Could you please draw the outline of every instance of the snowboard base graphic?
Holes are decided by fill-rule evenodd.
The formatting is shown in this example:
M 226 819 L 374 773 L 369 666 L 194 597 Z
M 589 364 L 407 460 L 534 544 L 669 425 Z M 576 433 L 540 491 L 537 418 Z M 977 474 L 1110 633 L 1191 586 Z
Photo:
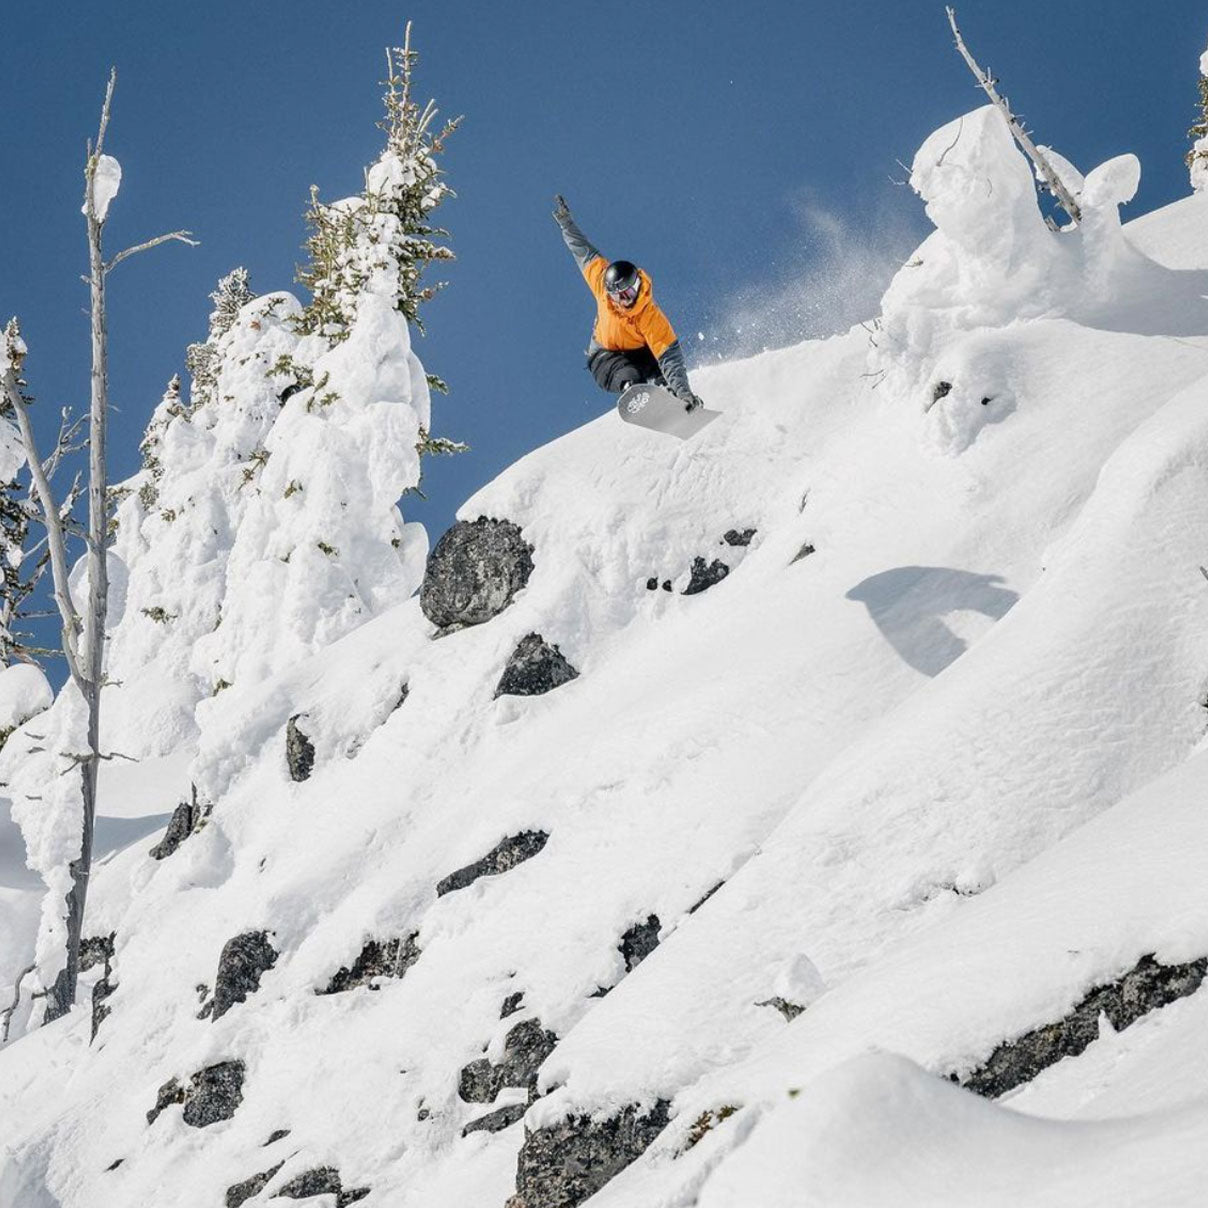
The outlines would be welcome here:
M 627 387 L 618 400 L 617 410 L 622 420 L 683 439 L 690 438 L 718 417 L 721 412 L 701 407 L 687 412 L 683 403 L 663 387 L 641 383 Z

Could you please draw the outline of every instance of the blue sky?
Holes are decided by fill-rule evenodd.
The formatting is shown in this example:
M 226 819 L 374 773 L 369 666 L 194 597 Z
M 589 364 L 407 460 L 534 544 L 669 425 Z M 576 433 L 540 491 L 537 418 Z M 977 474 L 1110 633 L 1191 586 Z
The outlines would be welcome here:
M 524 453 L 608 408 L 582 366 L 592 305 L 549 215 L 553 193 L 565 192 L 588 235 L 609 255 L 635 259 L 653 273 L 657 295 L 683 338 L 690 365 L 836 330 L 872 313 L 883 282 L 928 229 L 919 201 L 900 183 L 916 148 L 931 130 L 980 101 L 952 46 L 942 2 L 791 0 L 749 5 L 679 0 L 591 4 L 265 1 L 169 5 L 147 1 L 72 3 L 9 5 L 0 22 L 7 54 L 0 78 L 0 319 L 19 313 L 32 354 L 27 367 L 33 391 L 46 405 L 81 404 L 87 396 L 86 259 L 80 205 L 82 160 L 111 63 L 120 73 L 108 148 L 123 162 L 124 182 L 105 235 L 110 252 L 176 226 L 194 230 L 201 247 L 168 246 L 124 264 L 110 279 L 111 370 L 117 415 L 110 447 L 114 475 L 134 471 L 141 429 L 190 342 L 205 337 L 209 290 L 234 265 L 247 265 L 257 292 L 293 287 L 310 184 L 329 200 L 358 190 L 363 169 L 378 153 L 383 46 L 400 42 L 405 19 L 413 19 L 420 91 L 465 120 L 444 161 L 457 198 L 441 211 L 459 258 L 446 274 L 451 287 L 428 307 L 420 357 L 453 386 L 451 398 L 437 401 L 433 431 L 469 441 L 472 453 L 427 465 L 426 503 L 408 502 L 407 518 L 424 520 L 434 542 L 468 494 Z M 1144 169 L 1135 215 L 1186 194 L 1186 129 L 1194 117 L 1198 55 L 1208 39 L 1208 10 L 1191 0 L 1062 5 L 964 0 L 956 6 L 966 37 L 1037 132 L 1085 170 L 1115 153 L 1137 152 Z

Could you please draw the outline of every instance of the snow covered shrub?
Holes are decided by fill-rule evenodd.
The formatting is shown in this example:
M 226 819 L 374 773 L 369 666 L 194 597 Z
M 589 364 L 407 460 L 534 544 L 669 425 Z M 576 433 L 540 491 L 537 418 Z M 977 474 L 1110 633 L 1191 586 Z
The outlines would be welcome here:
M 1079 203 L 1083 221 L 1063 230 L 1052 229 L 1041 214 L 1031 164 L 1016 147 L 1006 123 L 994 106 L 984 106 L 942 127 L 927 138 L 914 160 L 910 179 L 936 229 L 895 277 L 885 294 L 869 367 L 892 399 L 911 398 L 926 415 L 924 444 L 947 454 L 967 449 L 985 423 L 1001 419 L 1012 409 L 1010 382 L 1011 350 L 1001 343 L 966 342 L 970 333 L 1003 328 L 1020 320 L 1068 316 L 1095 322 L 1120 292 L 1125 277 L 1134 280 L 1149 264 L 1124 241 L 1117 207 L 1133 197 L 1140 180 L 1140 164 L 1131 154 L 1111 159 L 1083 178 L 1074 166 L 1049 148 L 1041 149 Z
M 1202 191 L 1208 184 L 1208 49 L 1200 57 L 1199 96 L 1199 117 L 1189 130 L 1189 136 L 1195 140 L 1193 146 L 1186 156 L 1192 188 L 1196 191 Z

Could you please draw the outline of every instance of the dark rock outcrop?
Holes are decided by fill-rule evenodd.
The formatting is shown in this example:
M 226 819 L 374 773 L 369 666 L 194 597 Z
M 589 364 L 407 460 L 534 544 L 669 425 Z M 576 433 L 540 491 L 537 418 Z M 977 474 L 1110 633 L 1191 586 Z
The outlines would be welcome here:
M 780 1012 L 787 1022 L 791 1022 L 805 1011 L 805 1007 L 779 996 L 775 996 L 767 1000 L 756 1002 L 754 1005 L 771 1007 Z
M 460 1071 L 458 1092 L 463 1101 L 477 1103 L 492 1103 L 504 1086 L 528 1089 L 530 1103 L 536 1098 L 537 1075 L 540 1067 L 553 1051 L 558 1039 L 554 1033 L 544 1029 L 537 1019 L 528 1019 L 514 1026 L 506 1036 L 503 1061 L 494 1066 L 485 1058 L 476 1059 Z
M 816 552 L 815 546 L 811 543 L 807 541 L 801 547 L 790 562 L 790 566 Z
M 284 1160 L 268 1170 L 264 1171 L 228 1188 L 225 1194 L 225 1208 L 238 1208 L 248 1200 L 257 1195 L 279 1171 L 284 1164 Z
M 462 1130 L 463 1137 L 479 1131 L 494 1133 L 501 1131 L 522 1119 L 527 1109 L 526 1104 L 511 1104 L 469 1122 Z
M 500 1018 L 506 1018 L 520 1009 L 522 1004 L 523 996 L 523 991 L 518 991 L 506 997 L 501 1005 Z
M 717 584 L 729 575 L 730 569 L 728 565 L 717 559 L 708 564 L 703 557 L 696 557 L 693 561 L 690 574 L 690 581 L 681 594 L 686 595 L 698 594 Z
M 578 677 L 579 673 L 562 654 L 558 646 L 547 643 L 541 635 L 531 632 L 522 639 L 509 659 L 495 692 L 495 697 L 506 695 L 534 696 L 544 694 Z
M 315 990 L 317 994 L 335 994 L 363 986 L 376 987 L 372 984 L 379 978 L 401 978 L 419 958 L 421 952 L 416 943 L 418 931 L 402 939 L 395 939 L 384 942 L 372 939 L 368 940 L 351 967 L 342 966 L 331 979 L 326 988 Z
M 103 972 L 99 980 L 93 985 L 91 1001 L 91 1039 L 95 1040 L 101 1023 L 112 1013 L 106 1001 L 118 987 L 112 979 L 112 963 L 115 952 L 115 932 L 105 936 L 88 937 L 81 940 L 79 955 L 79 971 L 84 972 L 103 964 Z
M 188 1087 L 182 1087 L 175 1077 L 158 1090 L 156 1106 L 147 1113 L 148 1124 L 152 1124 L 167 1107 L 183 1103 L 183 1120 L 187 1124 L 198 1129 L 233 1117 L 242 1100 L 242 1088 L 246 1069 L 242 1061 L 235 1060 L 218 1063 L 205 1068 L 192 1075 Z
M 504 839 L 482 858 L 448 875 L 438 883 L 436 891 L 439 896 L 467 887 L 481 877 L 498 875 L 506 872 L 537 855 L 544 847 L 549 837 L 545 831 L 525 831 Z
M 162 860 L 173 854 L 182 843 L 196 831 L 203 817 L 203 812 L 197 801 L 196 792 L 194 787 L 191 801 L 181 802 L 176 806 L 169 821 L 163 838 L 149 853 L 153 859 Z
M 594 1121 L 587 1115 L 572 1117 L 553 1126 L 528 1133 L 518 1155 L 516 1197 L 528 1208 L 574 1208 L 593 1195 L 643 1153 L 668 1124 L 669 1102 L 661 1100 L 646 1115 L 640 1115 L 638 1106 L 627 1107 L 618 1115 L 604 1121 Z
M 286 762 L 291 779 L 296 782 L 302 782 L 308 779 L 313 770 L 315 759 L 315 750 L 310 738 L 297 727 L 297 720 L 302 714 L 296 714 L 289 719 L 286 732 Z
M 1092 990 L 1062 1020 L 1033 1030 L 998 1046 L 983 1065 L 963 1077 L 953 1074 L 951 1078 L 979 1094 L 993 1098 L 1027 1082 L 1064 1057 L 1079 1055 L 1099 1036 L 1099 1015 L 1105 1015 L 1116 1032 L 1124 1029 L 1149 1012 L 1196 992 L 1208 971 L 1208 957 L 1172 966 L 1160 965 L 1152 955 L 1146 955 L 1120 979 Z
M 237 1004 L 241 1003 L 258 990 L 262 974 L 275 965 L 278 954 L 269 942 L 265 930 L 238 935 L 227 941 L 220 954 L 210 1015 L 211 1020 L 216 1020 Z
M 480 517 L 473 522 L 459 521 L 444 534 L 428 558 L 420 596 L 420 607 L 430 622 L 445 630 L 485 623 L 506 609 L 517 593 L 525 587 L 533 571 L 532 548 L 524 539 L 520 528 L 510 521 Z
M 336 1198 L 336 1208 L 343 1208 L 364 1198 L 370 1194 L 371 1189 L 367 1187 L 352 1189 L 344 1189 L 338 1170 L 332 1167 L 320 1167 L 303 1173 L 290 1180 L 275 1194 L 274 1198 L 304 1199 L 319 1195 L 334 1194 Z
M 657 915 L 650 914 L 645 922 L 635 924 L 624 933 L 618 946 L 625 963 L 626 972 L 632 972 L 659 944 L 660 921 Z
M 745 547 L 749 545 L 757 531 L 754 527 L 741 530 L 733 529 L 729 530 L 724 534 L 722 539 L 724 543 L 732 547 Z

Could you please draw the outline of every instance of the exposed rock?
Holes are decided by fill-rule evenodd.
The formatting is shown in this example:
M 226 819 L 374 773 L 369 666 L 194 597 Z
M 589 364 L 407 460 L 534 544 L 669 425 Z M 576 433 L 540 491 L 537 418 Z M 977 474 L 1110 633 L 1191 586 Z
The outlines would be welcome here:
M 288 720 L 286 735 L 286 760 L 291 779 L 296 782 L 307 781 L 313 770 L 315 759 L 315 751 L 312 741 L 297 727 L 297 720 L 302 714 L 296 714 Z
M 381 978 L 401 978 L 420 956 L 421 951 L 416 944 L 417 931 L 403 939 L 395 939 L 384 942 L 372 939 L 366 942 L 360 954 L 351 967 L 342 966 L 333 976 L 326 989 L 316 990 L 316 994 L 333 994 L 368 985 L 372 989 L 374 980 Z
M 371 1189 L 367 1187 L 344 1190 L 338 1170 L 332 1167 L 321 1167 L 305 1172 L 286 1183 L 273 1198 L 284 1198 L 303 1199 L 317 1195 L 334 1194 L 336 1198 L 336 1208 L 343 1208 L 368 1196 Z
M 240 1060 L 219 1063 L 205 1068 L 192 1075 L 188 1088 L 181 1086 L 177 1079 L 173 1078 L 159 1089 L 155 1107 L 147 1113 L 148 1124 L 152 1124 L 167 1107 L 178 1104 L 184 1104 L 183 1120 L 192 1127 L 201 1128 L 220 1121 L 232 1118 L 242 1100 L 242 1087 L 246 1068 Z
M 420 606 L 427 619 L 442 629 L 480 624 L 490 620 L 508 607 L 516 594 L 525 587 L 533 570 L 532 547 L 525 542 L 520 528 L 509 521 L 479 517 L 475 522 L 459 521 L 444 534 L 428 558 L 420 596 Z
M 492 1103 L 504 1087 L 520 1087 L 528 1090 L 530 1103 L 536 1096 L 537 1076 L 540 1067 L 553 1051 L 558 1039 L 554 1033 L 544 1029 L 537 1019 L 528 1019 L 514 1026 L 505 1038 L 503 1062 L 493 1066 L 485 1057 L 475 1060 L 462 1069 L 459 1076 L 458 1094 L 465 1102 Z
M 523 991 L 518 991 L 506 997 L 501 1007 L 500 1018 L 506 1018 L 520 1009 L 523 998 Z
M 775 996 L 767 1000 L 756 1002 L 755 1006 L 770 1006 L 779 1011 L 788 1022 L 792 1021 L 805 1011 L 805 1007 L 801 1005 L 787 1000 L 780 996 Z
M 177 1078 L 173 1078 L 159 1088 L 155 1105 L 146 1115 L 148 1125 L 153 1124 L 160 1114 L 170 1106 L 183 1103 L 187 1092 L 179 1083 Z
M 688 913 L 693 914 L 703 906 L 726 882 L 720 881 L 709 890 L 689 909 Z
M 112 962 L 115 950 L 115 932 L 105 936 L 87 937 L 81 940 L 79 955 L 79 971 L 85 972 L 103 963 L 103 976 L 92 986 L 91 1005 L 91 1039 L 95 1040 L 101 1023 L 111 1014 L 111 1008 L 104 1004 L 118 986 L 112 980 Z
M 182 843 L 196 831 L 204 815 L 197 801 L 195 786 L 190 801 L 180 802 L 175 808 L 168 823 L 163 839 L 148 852 L 153 859 L 162 860 L 173 854 Z
M 1063 1058 L 1080 1054 L 1098 1037 L 1100 1014 L 1105 1015 L 1115 1031 L 1123 1030 L 1145 1014 L 1197 991 L 1208 972 L 1208 957 L 1184 964 L 1163 966 L 1149 954 L 1117 981 L 1093 989 L 1062 1019 L 999 1045 L 983 1065 L 964 1077 L 952 1075 L 952 1079 L 981 1095 L 994 1098 L 1028 1081 Z
M 440 896 L 468 886 L 481 877 L 497 875 L 508 871 L 538 854 L 544 848 L 549 836 L 545 831 L 525 831 L 504 839 L 481 859 L 445 877 L 438 883 L 436 893 Z
M 945 381 L 938 381 L 933 388 L 931 400 L 932 404 L 947 396 L 951 391 L 953 387 L 951 382 Z
M 125 1160 L 125 1158 L 118 1158 L 106 1168 L 104 1172 L 107 1173 L 111 1172 L 121 1166 Z
M 807 541 L 801 547 L 797 553 L 790 562 L 790 566 L 816 552 L 815 546 L 811 543 Z
M 115 941 L 116 933 L 111 933 L 106 936 L 87 937 L 81 940 L 79 951 L 79 970 L 84 973 L 99 964 L 104 964 L 107 970 L 115 952 Z
M 252 1176 L 246 1180 L 228 1188 L 225 1195 L 225 1208 L 239 1208 L 247 1200 L 257 1195 L 279 1171 L 284 1164 L 284 1160 L 270 1169 Z
M 698 594 L 717 584 L 728 576 L 730 569 L 728 565 L 716 559 L 708 565 L 703 557 L 695 557 L 692 565 L 689 583 L 682 594 L 687 595 Z
M 213 996 L 211 1019 L 216 1021 L 233 1006 L 244 1001 L 259 989 L 261 975 L 275 964 L 278 954 L 269 942 L 265 930 L 238 935 L 227 941 L 220 955 Z
M 649 591 L 654 591 L 658 589 L 660 583 L 656 575 L 648 578 L 646 582 L 646 589 Z
M 191 1090 L 186 1095 L 183 1113 L 184 1122 L 192 1127 L 201 1128 L 233 1117 L 242 1100 L 242 1088 L 246 1068 L 241 1060 L 223 1062 L 206 1068 L 191 1076 Z
M 522 639 L 511 656 L 495 691 L 495 698 L 504 695 L 517 695 L 528 696 L 544 694 L 578 677 L 579 673 L 562 654 L 558 646 L 549 644 L 538 633 L 530 633 Z
M 106 1005 L 105 1000 L 109 998 L 117 987 L 109 978 L 109 967 L 106 965 L 106 974 L 94 984 L 92 991 L 91 1010 L 91 1040 L 95 1040 L 101 1023 L 112 1013 L 112 1008 Z
M 462 1136 L 467 1136 L 474 1132 L 483 1131 L 494 1133 L 501 1131 L 523 1118 L 528 1106 L 524 1104 L 510 1104 L 469 1122 L 462 1130 Z
M 740 531 L 735 529 L 728 530 L 723 536 L 722 540 L 728 545 L 734 547 L 747 547 L 758 530 L 754 528 L 748 528 Z
M 658 916 L 651 913 L 644 923 L 635 924 L 624 933 L 618 946 L 625 962 L 626 972 L 632 972 L 659 944 L 658 934 L 661 926 Z
M 291 1130 L 287 1129 L 280 1129 L 274 1131 L 269 1137 L 262 1147 L 267 1147 L 290 1135 Z
M 572 1117 L 553 1126 L 528 1133 L 518 1155 L 516 1191 L 525 1208 L 574 1208 L 593 1195 L 643 1153 L 668 1124 L 669 1102 L 660 1099 L 649 1113 L 641 1117 L 638 1106 L 629 1106 L 618 1115 L 604 1121 L 594 1121 L 587 1115 Z

